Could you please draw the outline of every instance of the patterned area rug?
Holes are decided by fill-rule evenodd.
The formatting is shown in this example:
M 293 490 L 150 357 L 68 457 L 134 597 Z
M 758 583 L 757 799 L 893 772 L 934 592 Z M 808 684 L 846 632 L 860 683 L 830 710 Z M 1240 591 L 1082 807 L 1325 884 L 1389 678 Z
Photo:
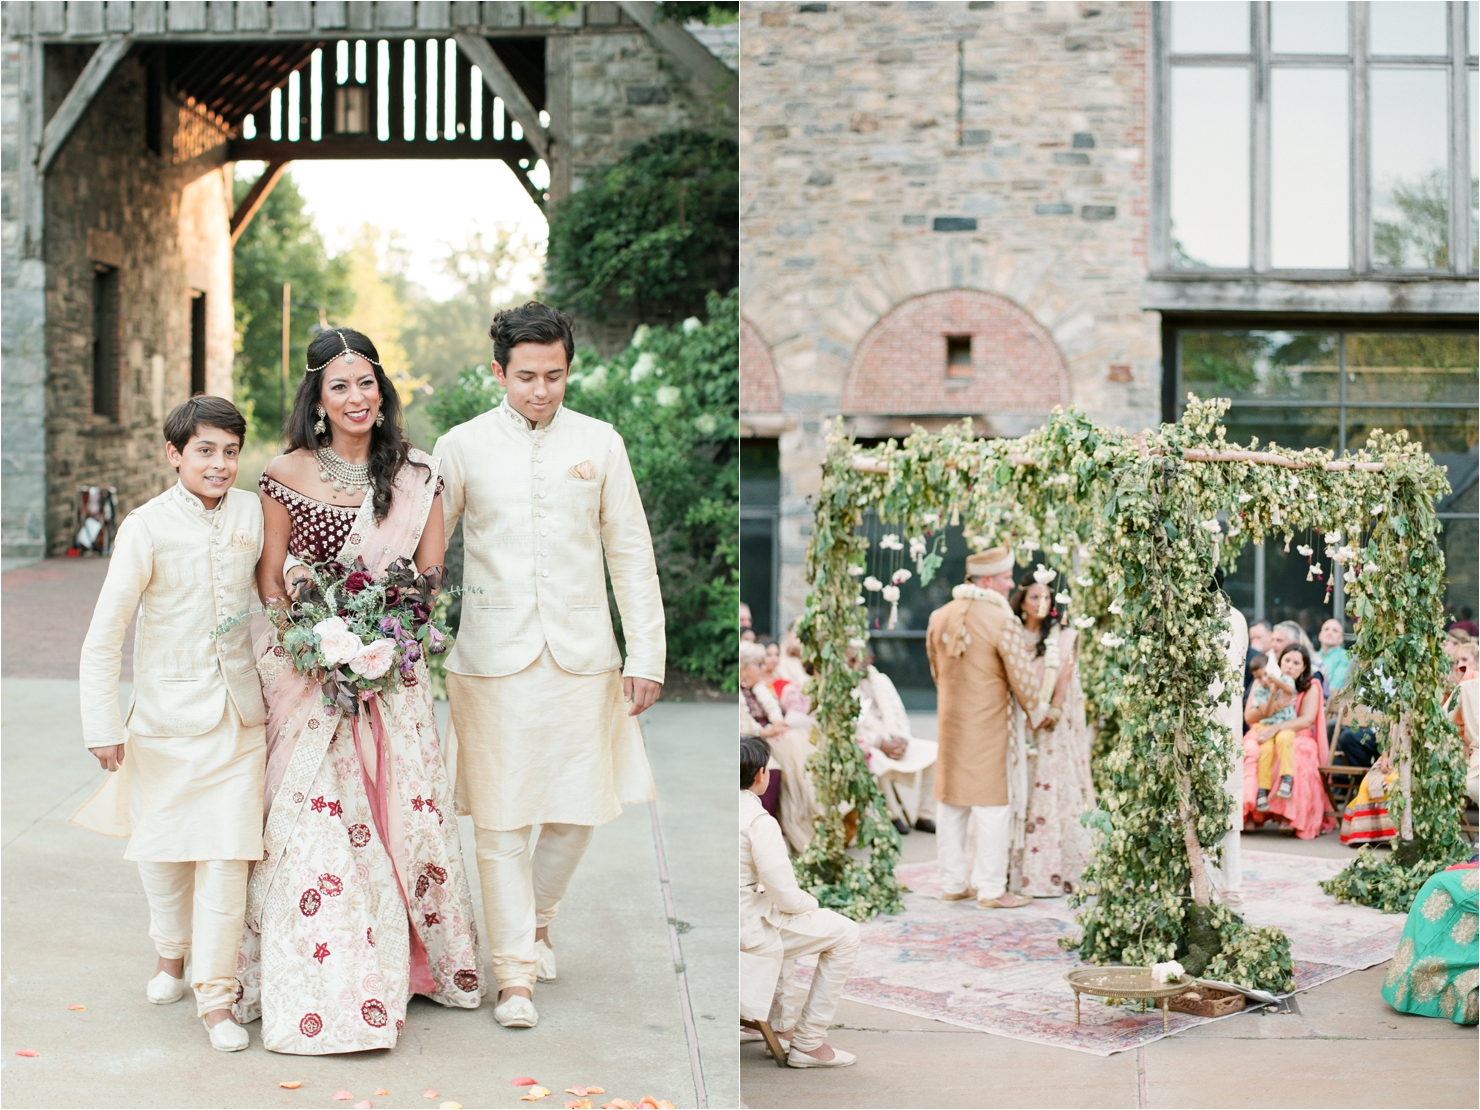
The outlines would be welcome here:
M 861 953 L 844 992 L 848 999 L 1007 1037 L 1106 1055 L 1135 1048 L 1211 1020 L 1172 1012 L 1168 1033 L 1163 1033 L 1159 1012 L 1142 1014 L 1083 995 L 1081 1024 L 1075 1025 L 1073 998 L 1063 974 L 1085 964 L 1058 945 L 1059 938 L 1078 934 L 1066 899 L 1041 899 L 1018 911 L 983 911 L 970 902 L 940 903 L 934 862 L 899 867 L 898 878 L 911 889 L 903 914 L 879 917 L 863 925 Z M 1243 856 L 1246 921 L 1255 926 L 1278 925 L 1290 937 L 1299 991 L 1392 958 L 1406 919 L 1364 907 L 1338 904 L 1316 885 L 1344 867 L 1343 861 L 1245 850 Z M 809 980 L 812 968 L 798 968 L 798 979 Z

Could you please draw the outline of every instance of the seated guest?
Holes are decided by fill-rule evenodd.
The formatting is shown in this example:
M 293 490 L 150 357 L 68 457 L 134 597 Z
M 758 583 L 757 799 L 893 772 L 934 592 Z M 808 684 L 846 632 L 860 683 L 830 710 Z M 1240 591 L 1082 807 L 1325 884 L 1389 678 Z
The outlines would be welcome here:
M 1459 645 L 1454 655 L 1453 678 L 1455 685 L 1451 718 L 1460 732 L 1462 755 L 1465 761 L 1467 793 L 1472 803 L 1480 802 L 1480 739 L 1480 665 L 1477 661 L 1477 645 L 1471 641 Z
M 1340 838 L 1343 844 L 1356 847 L 1366 844 L 1390 843 L 1399 833 L 1389 814 L 1387 803 L 1388 788 L 1399 778 L 1387 756 L 1381 756 L 1364 778 L 1356 795 L 1346 807 L 1342 820 Z
M 1460 1025 L 1477 1024 L 1477 953 L 1476 940 L 1477 892 L 1480 888 L 1480 872 L 1474 859 L 1434 874 L 1419 891 L 1409 911 L 1405 928 L 1383 985 L 1382 996 L 1394 1008 L 1405 1013 L 1443 1018 Z
M 1246 725 L 1262 725 L 1260 741 L 1262 790 L 1256 801 L 1256 808 L 1262 811 L 1268 810 L 1268 792 L 1273 782 L 1263 780 L 1272 765 L 1270 761 L 1276 751 L 1287 756 L 1282 765 L 1288 767 L 1293 765 L 1289 756 L 1295 733 L 1290 730 L 1281 730 L 1273 727 L 1295 719 L 1296 691 L 1293 680 L 1278 670 L 1272 673 L 1260 655 L 1253 662 L 1257 676 L 1250 693 L 1245 712 Z M 1288 789 L 1280 796 L 1289 797 Z
M 773 640 L 768 637 L 759 641 L 765 653 L 762 671 L 766 683 L 779 700 L 785 690 L 790 684 L 790 679 L 781 673 L 778 668 L 781 656 L 780 646 Z
M 799 687 L 805 684 L 808 674 L 802 661 L 802 646 L 798 631 L 802 618 L 798 615 L 784 637 L 776 669 L 778 675 Z
M 811 841 L 814 818 L 820 813 L 805 764 L 812 751 L 810 719 L 805 718 L 789 724 L 784 710 L 766 682 L 764 673 L 765 649 L 758 643 L 742 642 L 739 648 L 739 664 L 742 705 L 741 736 L 757 736 L 767 740 L 780 774 L 779 810 L 774 815 L 780 823 L 794 852 L 802 852 Z
M 1295 686 L 1294 718 L 1269 724 L 1283 695 L 1271 696 L 1264 706 L 1248 706 L 1245 721 L 1252 726 L 1245 736 L 1245 820 L 1260 826 L 1268 815 L 1293 828 L 1300 839 L 1312 839 L 1338 822 L 1335 813 L 1326 813 L 1326 795 L 1318 768 L 1326 761 L 1326 733 L 1323 716 L 1324 704 L 1320 683 L 1313 678 L 1309 653 L 1298 644 L 1287 648 L 1280 657 L 1280 671 Z M 1277 775 L 1281 788 L 1270 794 Z
M 1345 646 L 1345 633 L 1343 623 L 1339 620 L 1332 618 L 1323 623 L 1319 635 L 1321 650 L 1317 665 L 1317 669 L 1322 678 L 1328 696 L 1338 693 L 1347 685 L 1351 666 L 1351 657 Z
M 858 739 L 865 749 L 870 769 L 878 780 L 890 818 L 901 835 L 909 834 L 911 824 L 905 804 L 898 793 L 900 786 L 913 786 L 917 772 L 922 772 L 913 823 L 918 830 L 935 833 L 935 802 L 933 768 L 937 757 L 937 742 L 912 738 L 907 713 L 891 680 L 874 666 L 874 656 L 871 652 L 864 657 L 856 653 L 855 660 L 866 657 L 866 665 L 856 688 L 860 709 L 857 730 Z
M 767 789 L 769 752 L 763 739 L 751 738 L 741 742 L 741 784 L 739 864 L 742 1017 L 755 1021 L 767 987 L 773 982 L 769 1018 L 771 1027 L 791 1044 L 786 1061 L 791 1068 L 842 1067 L 855 1063 L 857 1056 L 830 1046 L 825 1039 L 859 948 L 859 925 L 832 910 L 819 908 L 816 898 L 798 887 L 779 826 L 761 807 L 757 797 Z M 798 1014 L 794 960 L 813 954 L 819 958 L 806 998 Z

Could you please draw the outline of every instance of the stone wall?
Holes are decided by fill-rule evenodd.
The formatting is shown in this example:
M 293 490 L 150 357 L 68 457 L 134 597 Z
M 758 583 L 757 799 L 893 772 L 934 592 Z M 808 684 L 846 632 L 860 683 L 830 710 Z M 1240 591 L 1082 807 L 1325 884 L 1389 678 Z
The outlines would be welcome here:
M 1146 5 L 1114 3 L 752 3 L 743 6 L 741 37 L 741 227 L 743 314 L 769 349 L 781 386 L 783 417 L 741 422 L 780 439 L 782 479 L 782 621 L 789 621 L 804 602 L 803 559 L 822 454 L 821 419 L 842 411 L 861 434 L 895 434 L 909 423 L 877 416 L 890 411 L 886 366 L 862 366 L 864 339 L 892 310 L 924 295 L 959 289 L 993 294 L 1047 342 L 1038 371 L 1066 368 L 1069 399 L 1099 419 L 1134 430 L 1159 420 L 1160 318 L 1139 308 L 1138 295 L 1146 270 Z M 957 414 L 980 416 L 998 434 L 1020 434 L 1019 421 L 992 421 L 1001 406 L 988 390 L 962 396 Z M 941 328 L 923 330 L 919 354 L 896 353 L 946 378 Z M 1010 343 L 996 349 L 985 326 L 970 351 L 982 375 L 1011 363 Z M 918 414 L 917 388 L 901 381 L 892 412 Z M 849 409 L 844 385 L 856 371 L 868 371 L 870 386 Z M 952 402 L 929 406 L 931 427 L 945 421 Z M 1042 404 L 1038 393 L 1009 407 Z
M 191 301 L 198 292 L 206 295 L 206 392 L 231 397 L 234 332 L 230 238 L 231 167 L 222 163 L 222 148 L 178 165 L 170 155 L 177 110 L 165 111 L 164 157 L 149 152 L 145 145 L 145 70 L 136 57 L 121 61 L 48 171 L 45 187 L 47 486 L 46 533 L 50 555 L 69 547 L 78 486 L 94 484 L 117 487 L 119 513 L 127 513 L 174 482 L 174 472 L 164 461 L 161 421 L 170 408 L 189 397 L 191 365 Z M 117 267 L 120 307 L 118 421 L 93 414 L 93 276 L 98 263 Z M 47 47 L 46 97 L 49 117 L 85 64 L 88 47 Z

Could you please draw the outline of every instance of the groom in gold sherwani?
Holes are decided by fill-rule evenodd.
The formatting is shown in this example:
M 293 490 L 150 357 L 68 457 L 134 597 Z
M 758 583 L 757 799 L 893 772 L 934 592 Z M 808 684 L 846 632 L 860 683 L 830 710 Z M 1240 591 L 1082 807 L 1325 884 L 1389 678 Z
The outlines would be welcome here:
M 532 1027 L 539 1019 L 531 997 L 534 981 L 556 978 L 548 929 L 596 826 L 617 818 L 623 805 L 652 800 L 653 786 L 636 717 L 658 699 L 665 669 L 664 615 L 648 524 L 622 438 L 609 424 L 562 407 L 574 347 L 569 317 L 537 301 L 496 314 L 491 329 L 494 375 L 507 392 L 500 406 L 451 430 L 435 445 L 446 484 L 442 497 L 447 533 L 463 521 L 465 560 L 462 614 L 458 637 L 447 663 L 459 802 L 472 813 L 490 952 L 500 994 L 494 1017 L 507 1027 Z M 622 619 L 627 655 L 624 667 L 607 604 L 607 571 Z M 536 825 L 540 830 L 532 856 L 528 848 Z

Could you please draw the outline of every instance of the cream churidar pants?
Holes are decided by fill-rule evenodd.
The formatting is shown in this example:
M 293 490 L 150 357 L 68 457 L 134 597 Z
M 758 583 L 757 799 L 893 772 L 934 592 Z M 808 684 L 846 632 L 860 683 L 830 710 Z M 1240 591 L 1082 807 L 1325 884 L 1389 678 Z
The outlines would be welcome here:
M 824 1043 L 849 973 L 859 951 L 859 927 L 857 923 L 831 910 L 818 909 L 787 916 L 779 930 L 783 947 L 783 963 L 769 1017 L 772 1028 L 778 1030 L 793 1029 L 790 1045 L 804 1052 L 812 1052 Z M 794 965 L 797 958 L 818 955 L 817 967 L 799 1017 Z
M 531 860 L 529 849 L 532 827 L 506 831 L 490 830 L 475 826 L 476 854 L 494 974 L 500 992 L 510 987 L 533 987 L 536 977 L 535 930 L 551 923 L 594 832 L 592 825 L 546 824 L 541 827 Z
M 989 899 L 999 897 L 1006 892 L 1010 835 L 1010 806 L 955 806 L 942 801 L 936 804 L 936 837 L 939 877 L 942 893 L 956 893 L 975 888 L 978 898 Z M 976 825 L 975 845 L 971 834 L 973 819 Z
M 203 860 L 190 862 L 137 862 L 150 910 L 150 936 L 159 955 L 164 959 L 189 958 L 199 1017 L 230 1006 L 235 1002 L 238 987 L 237 962 L 243 927 L 249 866 L 246 860 Z

